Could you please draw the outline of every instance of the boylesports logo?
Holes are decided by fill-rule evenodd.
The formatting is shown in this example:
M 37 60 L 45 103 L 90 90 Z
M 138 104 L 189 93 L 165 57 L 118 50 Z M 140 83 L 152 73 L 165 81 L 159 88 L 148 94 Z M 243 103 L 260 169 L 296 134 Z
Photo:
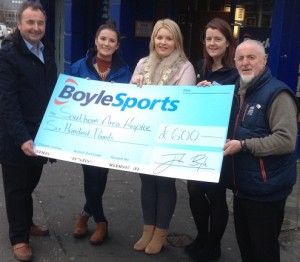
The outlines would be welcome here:
M 169 96 L 162 99 L 158 98 L 156 99 L 143 98 L 129 97 L 127 93 L 119 93 L 114 96 L 105 93 L 109 91 L 103 90 L 98 93 L 94 93 L 86 92 L 82 90 L 75 90 L 78 88 L 78 84 L 73 78 L 69 78 L 65 80 L 65 85 L 60 93 L 56 99 L 55 97 L 54 103 L 59 106 L 67 103 L 71 100 L 77 102 L 82 106 L 86 106 L 93 103 L 98 105 L 105 106 L 119 107 L 121 112 L 132 108 L 136 108 L 143 110 L 151 110 L 159 108 L 163 111 L 176 111 L 180 102 L 179 100 L 171 100 Z

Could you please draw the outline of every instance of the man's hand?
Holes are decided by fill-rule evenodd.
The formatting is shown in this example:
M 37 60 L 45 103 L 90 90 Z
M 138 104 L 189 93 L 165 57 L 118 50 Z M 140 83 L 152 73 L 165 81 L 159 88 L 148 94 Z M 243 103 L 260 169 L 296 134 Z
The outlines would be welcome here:
M 37 156 L 35 157 L 39 156 L 33 151 L 33 142 L 34 141 L 31 140 L 27 141 L 21 145 L 21 148 L 25 155 L 30 156 Z
M 226 144 L 225 144 L 223 148 L 224 154 L 224 156 L 228 155 L 232 155 L 236 153 L 241 151 L 242 147 L 241 146 L 241 142 L 238 140 L 228 140 Z

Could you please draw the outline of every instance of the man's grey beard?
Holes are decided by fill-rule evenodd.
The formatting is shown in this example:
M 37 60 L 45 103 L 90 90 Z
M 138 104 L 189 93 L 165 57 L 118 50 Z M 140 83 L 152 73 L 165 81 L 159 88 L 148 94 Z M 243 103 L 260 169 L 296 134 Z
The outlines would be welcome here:
M 246 76 L 242 76 L 241 74 L 240 78 L 242 83 L 244 84 L 248 84 L 254 79 L 254 75 Z

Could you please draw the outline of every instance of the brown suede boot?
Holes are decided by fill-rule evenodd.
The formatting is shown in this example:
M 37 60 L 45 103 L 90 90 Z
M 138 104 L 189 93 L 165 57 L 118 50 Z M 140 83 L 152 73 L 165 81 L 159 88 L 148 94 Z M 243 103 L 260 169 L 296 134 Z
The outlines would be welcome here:
M 158 254 L 161 250 L 164 245 L 166 245 L 166 239 L 168 234 L 167 229 L 161 229 L 156 227 L 152 238 L 150 242 L 145 249 L 145 253 L 148 254 Z
M 73 232 L 73 236 L 76 238 L 80 238 L 84 237 L 87 233 L 88 229 L 88 225 L 87 223 L 89 219 L 89 216 L 86 216 L 82 214 L 80 214 L 77 219 L 76 222 Z
M 156 226 L 150 225 L 144 225 L 143 229 L 143 233 L 140 239 L 136 242 L 134 246 L 134 250 L 140 251 L 145 250 L 146 246 L 148 245 L 151 240 L 152 239 L 155 227 Z
M 98 222 L 96 225 L 96 229 L 92 235 L 90 239 L 90 243 L 93 245 L 100 245 L 108 235 L 107 224 L 107 222 Z

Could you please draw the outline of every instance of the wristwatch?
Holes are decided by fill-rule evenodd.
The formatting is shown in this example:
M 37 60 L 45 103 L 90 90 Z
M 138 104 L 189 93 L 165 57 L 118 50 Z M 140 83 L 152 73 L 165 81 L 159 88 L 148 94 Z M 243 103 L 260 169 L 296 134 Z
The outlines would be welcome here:
M 242 149 L 240 149 L 244 152 L 247 152 L 248 150 L 248 148 L 245 140 L 240 140 L 241 146 Z

